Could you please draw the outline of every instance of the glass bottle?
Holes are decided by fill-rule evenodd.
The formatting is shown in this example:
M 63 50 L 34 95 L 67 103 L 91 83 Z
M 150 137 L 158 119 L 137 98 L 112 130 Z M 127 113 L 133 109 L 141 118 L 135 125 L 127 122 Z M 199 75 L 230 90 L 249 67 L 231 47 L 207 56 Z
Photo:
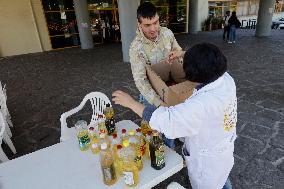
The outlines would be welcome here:
M 109 118 L 111 119 L 106 119 L 105 122 L 105 126 L 109 136 L 110 135 L 111 135 L 116 132 L 116 130 L 114 118 Z
M 106 119 L 109 119 L 114 118 L 114 109 L 109 105 L 111 104 L 106 104 L 106 107 L 103 111 L 104 116 L 105 114 Z
M 79 147 L 81 151 L 85 151 L 89 149 L 90 144 L 90 140 L 89 133 L 87 127 L 87 122 L 83 120 L 80 120 L 75 123 L 75 128 L 77 132 L 77 136 L 79 144 Z
M 121 151 L 122 163 L 122 172 L 124 179 L 126 185 L 132 187 L 136 186 L 138 184 L 139 180 L 138 169 L 135 163 L 134 162 L 135 151 L 130 146 L 128 140 L 124 140 L 123 143 L 123 147 Z
M 121 134 L 121 143 L 123 143 L 123 141 L 128 139 L 126 132 L 127 132 L 126 129 L 122 129 Z
M 117 177 L 117 178 L 121 176 L 122 174 L 122 160 L 121 156 L 122 157 L 121 153 L 122 149 L 122 145 L 120 144 L 119 143 L 116 147 L 117 149 L 115 151 L 114 156 L 115 162 L 115 166 Z
M 120 143 L 117 137 L 117 134 L 113 134 L 112 137 L 112 141 L 111 142 L 113 153 L 115 154 L 117 149 L 117 145 L 120 144 Z
M 101 167 L 103 175 L 103 180 L 106 185 L 111 185 L 115 183 L 117 179 L 115 170 L 114 161 L 111 150 L 108 147 L 107 143 L 101 143 L 100 159 Z
M 146 135 L 148 131 L 152 131 L 151 127 L 149 125 L 148 121 L 144 120 L 142 120 L 141 123 L 140 128 L 141 126 L 141 131 L 144 136 L 146 136 Z
M 145 155 L 146 143 L 144 135 L 142 135 L 141 130 L 139 127 L 137 130 L 136 128 L 136 136 L 138 143 L 138 145 L 142 155 L 143 156 Z
M 104 130 L 101 130 L 100 133 L 99 137 L 100 135 L 100 141 L 99 142 L 100 144 L 105 143 L 106 143 L 109 149 L 111 146 L 110 141 Z
M 150 153 L 149 146 L 151 139 L 152 135 L 152 131 L 148 131 L 146 137 L 145 138 L 146 144 L 145 155 L 147 159 L 150 159 Z
M 150 151 L 151 165 L 154 169 L 159 170 L 165 167 L 165 153 L 163 140 L 159 137 L 159 133 L 157 131 L 153 131 L 152 135 L 154 136 L 150 142 L 149 147 Z
M 138 170 L 142 170 L 143 167 L 142 154 L 141 152 L 139 143 L 135 135 L 135 131 L 134 130 L 130 130 L 129 133 L 129 140 L 128 138 L 130 146 L 132 147 L 135 153 L 134 161 L 138 169 Z
M 89 132 L 91 139 L 91 143 L 90 147 L 93 154 L 95 154 L 99 153 L 100 149 L 100 141 L 98 136 L 96 135 L 93 127 L 89 127 Z

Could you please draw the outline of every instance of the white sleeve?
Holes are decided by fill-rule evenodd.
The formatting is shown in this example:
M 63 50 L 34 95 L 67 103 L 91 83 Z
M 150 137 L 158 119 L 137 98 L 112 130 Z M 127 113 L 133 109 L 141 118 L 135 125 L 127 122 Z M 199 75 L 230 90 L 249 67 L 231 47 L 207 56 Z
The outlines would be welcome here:
M 160 132 L 164 134 L 167 138 L 172 139 L 183 137 L 190 137 L 198 134 L 204 114 L 204 109 L 201 103 L 200 103 L 195 100 L 187 100 L 186 102 L 179 104 L 175 106 L 167 107 L 160 107 L 154 111 L 152 115 L 149 123 L 151 128 Z

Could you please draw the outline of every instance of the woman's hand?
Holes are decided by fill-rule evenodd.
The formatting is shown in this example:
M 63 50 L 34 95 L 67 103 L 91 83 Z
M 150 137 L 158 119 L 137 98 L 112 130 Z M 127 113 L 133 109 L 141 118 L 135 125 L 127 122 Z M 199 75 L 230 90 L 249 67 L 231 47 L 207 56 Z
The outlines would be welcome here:
M 113 104 L 118 104 L 125 107 L 132 109 L 132 105 L 136 102 L 129 94 L 119 90 L 118 90 L 114 92 L 113 91 L 112 97 L 113 95 L 112 101 L 115 103 Z

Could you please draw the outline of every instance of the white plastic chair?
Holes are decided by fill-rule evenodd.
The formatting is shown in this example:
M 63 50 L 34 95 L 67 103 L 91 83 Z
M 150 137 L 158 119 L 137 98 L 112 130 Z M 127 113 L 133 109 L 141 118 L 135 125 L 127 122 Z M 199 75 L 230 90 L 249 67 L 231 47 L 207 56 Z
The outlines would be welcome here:
M 167 187 L 167 189 L 186 189 L 178 183 L 177 182 L 174 182 L 170 183 Z
M 13 127 L 13 124 L 12 123 L 10 114 L 8 110 L 6 102 L 7 102 L 7 98 L 5 86 L 3 87 L 0 81 L 0 110 L 2 113 L 4 117 L 5 121 L 5 128 L 6 126 L 5 132 L 7 132 L 7 134 L 11 137 L 12 137 L 12 133 L 9 127 Z
M 7 144 L 14 154 L 16 153 L 16 150 L 10 138 L 6 132 L 5 131 L 6 128 L 5 123 L 6 122 L 4 118 L 4 117 L 0 111 L 0 159 L 2 162 L 10 160 L 8 158 L 4 152 L 1 145 L 2 145 L 2 141 L 3 141 Z
M 69 111 L 62 114 L 60 119 L 61 125 L 61 135 L 60 140 L 61 142 L 64 141 L 68 140 L 73 133 L 74 136 L 75 131 L 74 127 L 70 128 L 67 127 L 67 124 L 66 119 L 70 116 L 76 113 L 82 109 L 88 100 L 92 101 L 91 102 L 93 112 L 92 113 L 92 117 L 90 123 L 91 124 L 95 124 L 98 120 L 98 115 L 103 115 L 103 110 L 105 109 L 106 105 L 106 104 L 110 104 L 111 107 L 111 103 L 108 97 L 104 94 L 100 92 L 91 92 L 85 96 L 83 100 L 78 107 L 75 108 Z

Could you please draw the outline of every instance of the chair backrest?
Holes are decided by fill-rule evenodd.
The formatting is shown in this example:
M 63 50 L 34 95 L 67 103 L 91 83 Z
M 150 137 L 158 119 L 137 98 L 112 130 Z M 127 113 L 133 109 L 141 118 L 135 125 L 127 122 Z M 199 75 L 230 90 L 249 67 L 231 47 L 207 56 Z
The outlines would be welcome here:
M 85 103 L 89 100 L 91 101 L 92 109 L 93 110 L 92 117 L 90 123 L 93 124 L 98 121 L 99 115 L 105 116 L 103 114 L 103 110 L 105 109 L 107 104 L 110 104 L 111 107 L 111 103 L 108 97 L 104 94 L 100 92 L 92 92 L 88 94 L 84 97 L 82 104 L 83 102 L 85 106 Z
M 69 136 L 67 124 L 66 119 L 70 116 L 76 113 L 82 109 L 88 100 L 92 101 L 91 102 L 92 108 L 92 117 L 90 123 L 91 124 L 95 124 L 98 120 L 99 116 L 97 115 L 102 115 L 104 119 L 103 111 L 108 103 L 111 107 L 111 102 L 108 97 L 104 94 L 100 92 L 91 92 L 85 96 L 83 100 L 80 104 L 80 105 L 73 109 L 69 111 L 62 114 L 60 119 L 61 123 L 61 135 L 60 140 L 63 141 L 67 140 L 70 136 Z

